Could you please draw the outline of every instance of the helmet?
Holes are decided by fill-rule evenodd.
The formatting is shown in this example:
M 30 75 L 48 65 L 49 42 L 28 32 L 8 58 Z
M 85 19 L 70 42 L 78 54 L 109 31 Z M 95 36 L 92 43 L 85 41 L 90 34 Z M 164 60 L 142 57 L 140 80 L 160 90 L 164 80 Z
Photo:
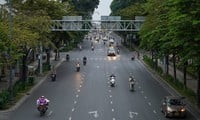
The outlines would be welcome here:
M 43 96 L 39 97 L 44 99 L 46 97 Z

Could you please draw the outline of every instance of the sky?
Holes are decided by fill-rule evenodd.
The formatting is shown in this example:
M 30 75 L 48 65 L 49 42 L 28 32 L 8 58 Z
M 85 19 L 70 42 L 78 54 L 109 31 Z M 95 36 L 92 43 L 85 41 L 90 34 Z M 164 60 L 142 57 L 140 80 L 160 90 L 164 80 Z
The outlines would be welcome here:
M 93 16 L 92 15 L 93 20 L 100 20 L 101 18 L 101 16 L 107 16 L 111 13 L 110 6 L 110 5 L 113 0 L 100 0 L 100 1 L 99 5 L 97 9 L 95 9 Z
M 0 4 L 4 4 L 5 2 L 5 0 L 0 0 Z

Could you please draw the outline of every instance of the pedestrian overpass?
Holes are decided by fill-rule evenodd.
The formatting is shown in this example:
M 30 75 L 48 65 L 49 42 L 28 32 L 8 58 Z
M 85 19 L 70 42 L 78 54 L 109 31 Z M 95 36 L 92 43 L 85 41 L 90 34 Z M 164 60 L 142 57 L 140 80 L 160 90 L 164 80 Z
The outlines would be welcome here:
M 52 31 L 88 31 L 99 30 L 99 29 L 103 30 L 112 31 L 132 31 L 137 32 L 139 31 L 141 26 L 144 21 L 144 19 L 130 20 L 121 20 L 121 17 L 117 16 L 106 16 L 100 17 L 105 19 L 97 20 L 82 20 L 82 17 L 80 16 L 67 16 L 67 19 L 57 20 L 52 20 Z M 104 18 L 106 17 L 106 19 Z

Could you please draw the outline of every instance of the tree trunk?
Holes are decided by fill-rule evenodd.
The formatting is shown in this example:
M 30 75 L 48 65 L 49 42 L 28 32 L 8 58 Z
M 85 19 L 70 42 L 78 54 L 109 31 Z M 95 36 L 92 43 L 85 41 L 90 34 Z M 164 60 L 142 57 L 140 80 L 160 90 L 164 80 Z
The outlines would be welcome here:
M 187 75 L 186 77 L 187 73 L 187 62 L 185 62 L 183 68 L 184 79 L 183 77 L 184 81 L 184 88 L 187 88 Z
M 49 65 L 50 65 L 50 49 L 47 49 L 46 53 L 47 55 L 47 59 L 46 64 Z
M 166 73 L 168 76 L 169 72 L 169 55 L 166 55 Z
M 27 67 L 28 69 L 27 64 L 27 58 L 25 54 L 22 58 L 22 74 L 21 78 L 24 83 L 27 79 L 27 72 L 28 71 Z
M 177 79 L 176 74 L 176 61 L 175 54 L 173 54 L 173 68 L 174 72 L 173 70 L 174 74 L 174 81 L 176 82 Z

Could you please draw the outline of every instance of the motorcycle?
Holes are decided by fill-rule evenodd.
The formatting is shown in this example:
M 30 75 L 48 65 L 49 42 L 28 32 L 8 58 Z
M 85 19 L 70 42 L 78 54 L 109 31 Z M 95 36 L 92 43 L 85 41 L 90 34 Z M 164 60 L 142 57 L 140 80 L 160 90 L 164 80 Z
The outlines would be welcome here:
M 119 54 L 120 50 L 118 48 L 117 50 L 117 54 Z
M 76 71 L 79 72 L 80 70 L 80 64 L 78 62 L 76 66 Z
M 69 59 L 69 54 L 67 54 L 66 57 L 66 61 L 69 61 L 70 57 Z
M 133 56 L 132 55 L 131 60 L 134 60 L 135 58 L 135 56 Z
M 86 65 L 87 59 L 86 57 L 83 57 L 83 65 Z
M 130 91 L 134 91 L 135 89 L 135 82 L 134 81 L 130 81 L 129 85 L 130 87 Z
M 39 105 L 38 108 L 39 113 L 40 111 L 40 116 L 43 116 L 46 112 L 48 108 L 47 109 L 47 105 Z
M 83 65 L 86 65 L 86 60 L 83 60 Z
M 56 74 L 54 73 L 52 74 L 51 75 L 51 79 L 52 81 L 56 81 Z
M 114 76 L 110 76 L 110 85 L 111 87 L 115 87 L 115 77 Z
M 48 109 L 48 107 L 47 107 L 50 101 L 48 100 L 47 99 L 47 103 L 40 103 L 38 107 L 37 108 L 40 113 L 40 116 L 43 116 L 46 112 Z

